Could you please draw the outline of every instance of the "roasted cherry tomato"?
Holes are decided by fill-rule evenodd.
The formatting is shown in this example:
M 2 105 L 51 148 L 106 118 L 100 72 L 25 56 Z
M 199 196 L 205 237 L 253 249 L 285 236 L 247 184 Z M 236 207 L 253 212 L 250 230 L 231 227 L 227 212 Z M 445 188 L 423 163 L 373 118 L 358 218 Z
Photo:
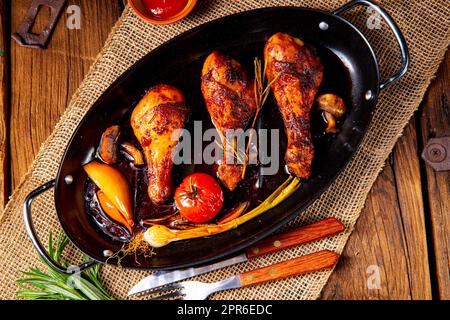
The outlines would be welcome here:
M 217 215 L 222 208 L 224 200 L 223 193 L 217 181 L 212 177 L 203 173 L 195 173 L 186 177 L 181 184 L 175 191 L 175 203 L 181 214 L 185 219 L 195 223 L 203 223 L 209 221 Z

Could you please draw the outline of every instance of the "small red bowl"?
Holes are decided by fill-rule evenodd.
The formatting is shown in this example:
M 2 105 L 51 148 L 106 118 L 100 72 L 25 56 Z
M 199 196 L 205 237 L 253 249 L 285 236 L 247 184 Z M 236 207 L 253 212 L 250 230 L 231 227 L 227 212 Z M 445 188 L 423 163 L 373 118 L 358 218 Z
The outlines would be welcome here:
M 169 17 L 170 18 L 163 19 L 156 17 L 150 13 L 145 8 L 143 4 L 142 5 L 142 0 L 128 0 L 128 3 L 138 16 L 142 19 L 150 23 L 160 25 L 170 24 L 178 21 L 182 19 L 188 15 L 194 8 L 198 0 L 188 0 L 185 7 L 178 13 L 173 16 Z

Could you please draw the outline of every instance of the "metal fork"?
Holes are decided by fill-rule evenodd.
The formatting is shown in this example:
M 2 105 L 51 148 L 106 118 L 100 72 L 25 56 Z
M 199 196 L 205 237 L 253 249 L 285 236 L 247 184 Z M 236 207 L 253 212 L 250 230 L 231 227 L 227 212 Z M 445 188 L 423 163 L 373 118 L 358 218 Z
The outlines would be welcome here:
M 331 268 L 337 263 L 339 256 L 338 254 L 328 250 L 320 251 L 282 262 L 239 274 L 218 282 L 210 283 L 205 283 L 197 281 L 186 281 L 165 286 L 147 292 L 146 294 L 156 295 L 149 300 L 173 299 L 182 300 L 204 300 L 212 294 L 219 291 L 244 287 L 259 284 L 264 282 L 282 279 L 284 278 Z

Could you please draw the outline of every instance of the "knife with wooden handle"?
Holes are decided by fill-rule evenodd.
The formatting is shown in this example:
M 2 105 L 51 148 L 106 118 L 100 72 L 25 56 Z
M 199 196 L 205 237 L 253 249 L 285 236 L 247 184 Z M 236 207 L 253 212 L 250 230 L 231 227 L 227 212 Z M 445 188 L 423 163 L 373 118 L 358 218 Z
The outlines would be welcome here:
M 338 220 L 334 218 L 328 218 L 312 224 L 304 226 L 282 233 L 271 236 L 258 242 L 254 245 L 246 249 L 244 253 L 228 259 L 219 262 L 204 266 L 189 268 L 181 270 L 156 272 L 142 280 L 129 291 L 128 295 L 132 295 L 144 292 L 175 282 L 240 263 L 268 254 L 279 251 L 334 235 L 341 232 L 345 229 L 344 225 Z

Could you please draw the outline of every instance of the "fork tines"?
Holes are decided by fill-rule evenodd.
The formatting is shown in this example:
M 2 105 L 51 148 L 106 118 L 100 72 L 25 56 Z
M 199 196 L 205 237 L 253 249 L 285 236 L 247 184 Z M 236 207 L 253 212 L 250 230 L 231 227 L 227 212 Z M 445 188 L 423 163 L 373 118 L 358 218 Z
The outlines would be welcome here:
M 161 300 L 165 299 L 178 298 L 174 300 L 179 300 L 183 298 L 183 292 L 182 292 L 184 288 L 181 284 L 177 283 L 173 283 L 175 284 L 169 284 L 165 286 L 152 289 L 143 292 L 138 296 L 147 296 L 149 295 L 154 296 L 149 299 L 150 300 Z

